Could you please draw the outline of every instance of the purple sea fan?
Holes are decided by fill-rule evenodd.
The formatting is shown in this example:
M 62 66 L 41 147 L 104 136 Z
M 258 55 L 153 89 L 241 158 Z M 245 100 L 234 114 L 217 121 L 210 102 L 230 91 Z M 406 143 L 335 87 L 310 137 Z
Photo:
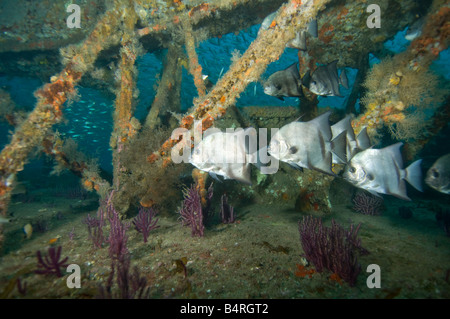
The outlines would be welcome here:
M 62 277 L 62 273 L 60 267 L 65 268 L 69 265 L 64 263 L 69 259 L 66 257 L 62 260 L 60 260 L 61 256 L 61 251 L 62 247 L 58 246 L 57 248 L 51 247 L 48 250 L 48 255 L 43 258 L 41 252 L 42 251 L 37 251 L 38 264 L 38 268 L 34 273 L 41 274 L 55 274 L 59 277 Z
M 203 237 L 204 233 L 203 208 L 202 210 L 201 198 L 196 184 L 192 184 L 190 188 L 183 191 L 184 195 L 184 199 L 182 205 L 182 207 L 179 212 L 183 227 L 184 226 L 190 226 L 192 231 L 192 237 Z
M 357 278 L 361 270 L 361 266 L 358 262 L 356 253 L 365 254 L 369 252 L 361 247 L 361 243 L 357 236 L 360 225 L 356 227 L 351 226 L 348 231 L 343 228 L 332 219 L 331 227 L 324 227 L 321 219 L 309 216 L 302 219 L 299 223 L 300 241 L 305 254 L 305 258 L 314 265 L 317 272 L 322 272 L 325 268 L 337 275 L 352 286 L 354 286 Z
M 91 217 L 88 213 L 88 215 L 82 222 L 88 226 L 88 235 L 89 239 L 91 239 L 94 247 L 97 248 L 101 248 L 103 243 L 105 240 L 103 233 L 104 220 L 103 217 L 103 211 L 101 207 L 100 207 L 97 213 L 98 217 L 100 218 Z
M 234 212 L 234 208 L 230 205 L 228 204 L 228 200 L 226 194 L 223 194 L 221 198 L 221 208 L 220 213 L 221 219 L 224 224 L 234 223 L 236 217 Z
M 383 199 L 374 195 L 371 195 L 363 191 L 358 191 L 354 197 L 353 200 L 354 205 L 353 208 L 356 212 L 366 215 L 381 215 L 382 211 L 384 208 Z
M 138 232 L 142 233 L 142 234 L 144 238 L 144 243 L 148 242 L 147 241 L 148 236 L 151 230 L 160 227 L 156 225 L 159 219 L 155 217 L 157 213 L 157 211 L 151 208 L 147 208 L 141 207 L 137 216 L 132 221 L 135 228 Z
M 111 202 L 107 208 L 108 217 L 110 225 L 110 233 L 107 241 L 109 244 L 109 254 L 112 259 L 122 261 L 128 254 L 127 243 L 128 237 L 126 232 L 130 226 L 128 223 L 123 223 L 120 219 L 118 211 L 114 207 Z

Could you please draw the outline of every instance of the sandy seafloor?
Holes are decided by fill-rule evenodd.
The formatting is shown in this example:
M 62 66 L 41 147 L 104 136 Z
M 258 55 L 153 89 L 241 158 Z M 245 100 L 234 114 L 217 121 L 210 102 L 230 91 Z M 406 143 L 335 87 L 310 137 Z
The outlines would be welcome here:
M 207 228 L 203 238 L 192 238 L 190 228 L 181 226 L 176 213 L 159 215 L 159 227 L 150 234 L 149 242 L 144 244 L 142 237 L 132 226 L 128 231 L 128 245 L 132 266 L 137 266 L 150 284 L 151 298 L 388 298 L 450 298 L 450 239 L 436 221 L 433 209 L 437 204 L 445 208 L 449 200 L 443 196 L 441 202 L 422 200 L 406 202 L 385 196 L 386 209 L 381 216 L 367 216 L 356 213 L 347 205 L 335 203 L 331 214 L 322 217 L 328 226 L 332 217 L 345 227 L 354 224 L 362 223 L 359 234 L 364 248 L 369 250 L 370 254 L 359 258 L 362 268 L 355 287 L 331 278 L 329 272 L 315 273 L 310 276 L 299 276 L 298 267 L 302 253 L 297 222 L 304 214 L 294 211 L 292 203 L 268 204 L 252 204 L 236 207 L 237 221 L 233 224 L 217 224 Z M 107 246 L 96 250 L 88 239 L 87 226 L 81 222 L 88 213 L 95 216 L 99 201 L 95 195 L 83 200 L 56 197 L 44 189 L 35 191 L 40 200 L 35 202 L 23 203 L 16 200 L 11 201 L 9 213 L 15 217 L 13 221 L 5 226 L 6 250 L 0 259 L 0 291 L 2 298 L 93 298 L 97 296 L 99 284 L 105 284 L 111 269 Z M 81 268 L 81 289 L 69 289 L 66 284 L 67 275 L 59 278 L 54 275 L 40 275 L 33 272 L 37 265 L 36 250 L 47 251 L 51 239 L 59 236 L 56 245 L 62 245 L 62 255 L 69 257 L 68 263 L 78 264 Z M 381 270 L 381 288 L 369 289 L 366 284 L 367 275 L 366 269 L 369 264 L 378 264 Z M 45 220 L 48 230 L 41 233 L 35 230 L 30 240 L 23 237 L 22 226 L 37 219 Z M 413 217 L 409 219 L 399 217 L 398 208 L 401 204 L 413 208 Z M 25 295 L 20 294 L 14 284 L 19 277 L 27 286 Z M 186 261 L 187 277 L 176 265 L 177 259 Z M 70 241 L 68 234 L 72 230 L 76 236 Z

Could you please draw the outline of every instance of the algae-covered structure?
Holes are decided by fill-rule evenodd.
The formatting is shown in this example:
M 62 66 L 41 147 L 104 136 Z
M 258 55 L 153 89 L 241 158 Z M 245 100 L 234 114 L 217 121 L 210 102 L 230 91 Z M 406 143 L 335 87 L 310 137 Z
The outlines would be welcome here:
M 448 82 L 433 64 L 448 52 L 450 25 L 450 5 L 448 1 L 379 0 L 375 1 L 317 0 L 242 0 L 208 1 L 194 0 L 34 1 L 17 0 L 0 2 L 0 76 L 4 79 L 17 77 L 37 79 L 41 85 L 33 92 L 35 105 L 20 105 L 7 85 L 0 88 L 0 121 L 9 132 L 0 153 L 0 218 L 7 221 L 18 209 L 16 191 L 26 183 L 18 177 L 28 164 L 43 156 L 52 167 L 52 175 L 71 176 L 80 187 L 76 196 L 93 199 L 93 207 L 71 205 L 70 209 L 84 212 L 83 231 L 87 224 L 92 249 L 86 262 L 78 253 L 74 263 L 84 263 L 91 273 L 84 292 L 88 297 L 121 298 L 158 297 L 208 297 L 211 292 L 199 288 L 199 270 L 217 273 L 220 268 L 209 268 L 213 258 L 226 270 L 228 263 L 225 255 L 216 256 L 206 241 L 211 227 L 218 244 L 225 242 L 227 230 L 237 243 L 218 248 L 228 250 L 238 246 L 244 232 L 262 233 L 277 227 L 275 210 L 282 206 L 295 213 L 325 218 L 335 215 L 335 206 L 350 204 L 354 188 L 343 180 L 341 174 L 350 157 L 331 165 L 332 174 L 309 168 L 318 166 L 305 163 L 302 170 L 292 168 L 289 161 L 280 161 L 276 174 L 265 174 L 254 160 L 250 174 L 251 185 L 228 180 L 217 181 L 208 176 L 208 169 L 196 168 L 187 161 L 180 163 L 173 158 L 194 148 L 195 137 L 211 128 L 225 129 L 251 128 L 273 132 L 296 120 L 307 122 L 331 109 L 330 126 L 350 115 L 351 131 L 368 135 L 372 148 L 403 141 L 405 162 L 423 157 L 423 149 L 447 129 L 449 117 Z M 295 279 L 325 275 L 313 271 L 308 261 L 293 256 L 291 242 L 301 251 L 297 226 L 298 217 L 287 216 L 286 221 L 294 219 L 291 237 L 280 240 L 279 247 L 259 238 L 245 243 L 242 254 L 258 258 L 252 251 L 267 252 L 274 258 L 259 263 L 240 261 L 242 275 L 276 263 L 276 258 L 299 269 L 291 272 Z M 325 98 L 310 91 L 316 69 L 337 60 L 342 85 L 346 69 L 350 86 L 336 107 L 331 97 Z M 287 55 L 290 63 L 298 63 L 299 95 L 282 102 L 264 93 L 262 89 L 274 69 L 281 70 Z M 98 163 L 103 155 L 75 143 L 78 133 L 61 133 L 61 127 L 71 121 L 88 132 L 102 126 L 111 129 L 102 149 L 110 156 L 109 170 Z M 132 219 L 140 210 L 140 227 L 155 259 L 149 276 L 142 267 L 131 268 L 131 264 L 145 254 L 142 244 L 130 249 L 143 235 L 130 235 Z M 51 259 L 42 259 L 41 247 L 38 254 L 41 266 L 51 269 L 53 262 L 59 273 L 61 248 L 54 249 L 55 244 L 62 244 L 64 254 L 78 249 L 73 231 L 69 239 L 50 238 Z M 3 298 L 25 294 L 19 279 L 29 277 L 30 286 L 40 281 L 30 275 L 30 266 L 1 279 Z M 353 244 L 345 242 L 340 253 L 351 266 L 333 264 L 333 268 L 354 273 L 331 277 L 332 284 L 343 285 L 342 278 L 352 278 L 351 287 L 358 286 L 356 256 L 349 256 Z M 0 245 L 6 257 L 14 252 L 10 243 L 23 229 L 18 215 L 12 223 L 0 222 Z M 110 109 L 98 102 L 88 113 L 112 116 L 107 123 L 80 111 L 85 100 L 80 91 L 87 89 L 97 92 L 110 102 Z M 284 288 L 271 286 L 260 295 L 250 288 L 241 297 L 300 297 L 308 292 L 297 293 L 291 282 Z M 404 42 L 402 52 L 392 52 L 385 44 L 419 24 L 415 38 Z M 286 48 L 289 42 L 305 33 L 312 21 L 317 23 L 317 31 L 306 34 L 305 49 Z M 225 278 L 220 278 L 213 298 L 234 297 Z M 195 251 L 183 247 L 183 240 L 190 237 L 188 227 L 195 222 L 202 232 L 195 231 Z M 234 216 L 226 226 L 218 226 L 214 205 Z M 28 216 L 35 235 L 48 216 L 37 222 L 37 216 Z M 248 204 L 274 208 L 268 212 L 250 209 L 249 218 L 244 213 Z M 343 232 L 333 220 L 334 241 L 343 240 Z M 225 46 L 232 57 L 223 64 L 220 52 Z M 309 289 L 312 296 L 333 297 L 332 293 L 321 296 L 319 287 Z M 112 261 L 95 269 L 96 257 Z M 209 43 L 209 60 L 204 58 L 202 43 Z M 181 233 L 164 237 L 174 224 Z M 221 74 L 205 74 L 211 67 L 212 63 Z M 449 295 L 448 281 L 437 285 Z M 64 297 L 64 289 L 60 286 L 53 296 Z M 262 222 L 260 231 L 250 226 L 254 221 Z M 242 36 L 241 43 L 227 40 L 232 36 Z M 154 74 L 147 74 L 146 63 L 159 65 L 150 67 Z M 364 222 L 351 237 L 364 232 Z M 251 288 L 260 279 L 250 275 Z M 70 292 L 69 297 L 82 298 L 81 293 Z M 154 82 L 141 84 L 142 75 Z M 102 285 L 95 294 L 91 291 L 98 282 Z M 350 286 L 343 296 L 353 298 Z M 234 205 L 219 203 L 221 196 Z M 291 276 L 285 268 L 279 278 Z M 393 288 L 383 294 L 401 294 Z M 242 102 L 243 98 L 256 100 L 254 104 Z M 28 292 L 42 298 L 34 287 Z M 127 279 L 133 292 L 118 277 Z M 432 209 L 449 214 L 438 205 Z M 90 140 L 97 140 L 96 133 L 91 132 Z M 338 153 L 334 135 L 333 153 Z M 367 297 L 380 297 L 372 291 Z

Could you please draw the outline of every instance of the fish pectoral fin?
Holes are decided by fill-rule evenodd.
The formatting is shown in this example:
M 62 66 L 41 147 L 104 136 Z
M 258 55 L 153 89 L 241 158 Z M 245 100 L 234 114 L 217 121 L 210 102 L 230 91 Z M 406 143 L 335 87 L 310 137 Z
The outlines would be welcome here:
M 316 125 L 319 130 L 319 134 L 322 134 L 323 137 L 327 142 L 331 140 L 332 135 L 331 128 L 329 122 L 329 118 L 332 112 L 331 111 L 327 111 L 314 119 L 310 121 L 312 123 Z
M 282 101 L 284 101 L 284 98 L 280 96 L 277 96 L 278 99 Z
M 295 169 L 300 170 L 302 173 L 303 171 L 303 167 L 302 167 L 296 163 L 292 162 L 288 162 L 289 165 Z

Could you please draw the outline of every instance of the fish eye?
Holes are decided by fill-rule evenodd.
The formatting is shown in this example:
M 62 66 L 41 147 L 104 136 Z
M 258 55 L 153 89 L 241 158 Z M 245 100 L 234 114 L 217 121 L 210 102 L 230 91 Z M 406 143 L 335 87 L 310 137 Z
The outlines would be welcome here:
M 374 176 L 372 174 L 368 174 L 367 177 L 370 181 L 373 181 L 374 180 Z
M 279 90 L 281 89 L 281 85 L 277 84 L 279 85 L 275 85 L 275 87 L 278 91 Z
M 355 173 L 356 171 L 355 167 L 351 166 L 350 167 L 349 169 L 350 173 Z
M 314 85 L 316 85 L 316 81 L 314 81 L 310 82 Z
M 439 172 L 437 170 L 433 170 L 432 173 L 433 177 L 435 178 L 439 178 Z
M 298 153 L 296 152 L 298 151 L 297 147 L 293 146 L 289 148 L 289 152 L 292 154 Z

